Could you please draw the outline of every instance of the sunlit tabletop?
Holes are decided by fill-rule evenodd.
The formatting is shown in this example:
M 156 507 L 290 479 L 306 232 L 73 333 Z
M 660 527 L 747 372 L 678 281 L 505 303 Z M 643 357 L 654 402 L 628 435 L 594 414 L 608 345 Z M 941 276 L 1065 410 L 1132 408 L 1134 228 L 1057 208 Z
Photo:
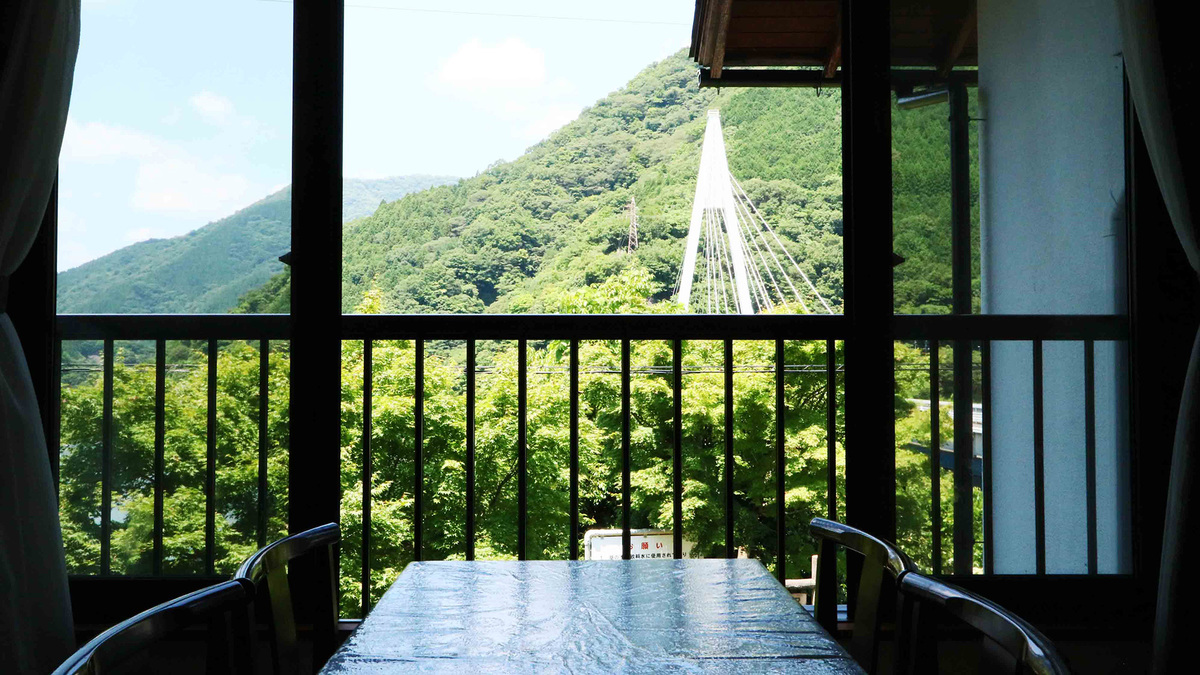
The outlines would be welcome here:
M 417 562 L 409 565 L 361 625 L 324 668 L 325 673 L 453 672 L 458 673 L 651 673 L 674 672 L 740 673 L 863 673 L 847 654 L 756 560 L 709 560 Z

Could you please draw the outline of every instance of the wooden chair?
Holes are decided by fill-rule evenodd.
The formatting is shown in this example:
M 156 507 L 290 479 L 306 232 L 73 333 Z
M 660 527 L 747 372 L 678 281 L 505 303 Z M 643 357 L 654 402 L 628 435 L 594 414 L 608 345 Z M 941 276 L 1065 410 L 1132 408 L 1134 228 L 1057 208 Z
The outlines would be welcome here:
M 1039 675 L 1066 675 L 1070 671 L 1052 643 L 1036 629 L 1018 617 L 993 602 L 951 584 L 914 572 L 903 574 L 899 582 L 900 595 L 912 600 L 911 607 L 912 615 L 907 623 L 913 629 L 905 639 L 909 645 L 901 651 L 897 673 L 937 673 L 936 638 L 931 634 L 934 623 L 929 610 L 935 608 L 976 629 L 987 639 L 999 646 L 1016 663 L 991 664 L 995 672 L 1032 673 Z
M 335 547 L 340 541 L 340 527 L 331 523 L 274 541 L 252 555 L 241 565 L 234 578 L 249 584 L 260 601 L 254 604 L 266 609 L 271 640 L 272 668 L 276 675 L 294 675 L 300 672 L 300 658 L 296 623 L 288 569 L 293 561 L 312 564 L 305 568 L 312 576 L 304 575 L 306 581 L 311 579 L 311 601 L 303 605 L 311 609 L 313 644 L 313 671 L 318 670 L 332 655 L 336 647 L 338 612 L 337 598 L 338 586 L 334 563 Z M 242 618 L 247 622 L 244 632 L 254 635 L 253 605 Z
M 917 569 L 912 560 L 892 544 L 855 528 L 823 518 L 815 518 L 810 522 L 809 531 L 819 539 L 818 560 L 814 598 L 814 612 L 819 622 L 833 634 L 837 628 L 837 592 L 836 565 L 837 547 L 841 546 L 860 555 L 863 560 L 858 582 L 852 634 L 848 651 L 863 668 L 872 673 L 877 669 L 881 603 L 884 599 L 883 591 L 886 575 L 892 584 L 905 574 Z
M 228 619 L 248 606 L 253 590 L 243 581 L 233 580 L 208 587 L 158 605 L 118 624 L 105 631 L 78 650 L 54 671 L 54 675 L 101 675 L 109 672 L 140 654 L 144 654 L 150 646 L 186 627 L 208 621 L 210 630 L 207 666 L 209 673 L 228 673 L 236 670 L 225 631 L 232 625 Z

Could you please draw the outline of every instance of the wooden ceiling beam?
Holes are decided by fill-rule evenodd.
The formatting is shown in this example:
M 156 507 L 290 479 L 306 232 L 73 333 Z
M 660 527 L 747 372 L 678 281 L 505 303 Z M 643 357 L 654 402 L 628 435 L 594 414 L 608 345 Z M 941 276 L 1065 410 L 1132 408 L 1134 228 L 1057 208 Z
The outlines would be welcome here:
M 834 33 L 834 38 L 827 55 L 823 70 L 825 79 L 833 79 L 841 62 L 842 34 L 841 14 L 839 10 Z
M 977 19 L 977 0 L 969 0 L 967 10 L 965 15 L 959 24 L 958 29 L 938 69 L 939 77 L 947 77 L 962 54 L 969 41 L 972 34 L 976 31 Z
M 732 0 L 716 0 L 716 30 L 712 60 L 710 66 L 713 77 L 719 79 L 723 68 L 726 43 L 731 14 Z
M 832 17 L 836 15 L 840 3 L 835 0 L 739 0 L 733 12 L 736 17 L 764 17 L 768 18 L 789 17 Z

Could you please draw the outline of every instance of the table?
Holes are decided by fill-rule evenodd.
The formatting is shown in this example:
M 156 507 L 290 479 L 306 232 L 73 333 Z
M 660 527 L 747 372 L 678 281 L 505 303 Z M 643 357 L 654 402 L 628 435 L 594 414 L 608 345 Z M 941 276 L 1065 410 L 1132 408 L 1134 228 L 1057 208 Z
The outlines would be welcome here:
M 334 674 L 424 672 L 487 673 L 660 673 L 665 672 L 863 674 L 846 653 L 755 559 L 699 560 L 412 562 L 321 672 Z

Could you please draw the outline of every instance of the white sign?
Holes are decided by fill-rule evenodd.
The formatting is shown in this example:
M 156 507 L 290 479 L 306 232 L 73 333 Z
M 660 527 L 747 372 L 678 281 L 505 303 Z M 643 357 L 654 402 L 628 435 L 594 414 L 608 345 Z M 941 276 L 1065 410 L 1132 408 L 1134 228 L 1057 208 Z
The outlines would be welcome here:
M 630 541 L 631 545 L 630 559 L 674 559 L 673 531 L 667 530 L 635 529 L 631 531 Z M 599 529 L 586 531 L 584 539 L 585 547 L 585 560 L 622 560 L 622 529 Z M 682 557 L 689 558 L 694 544 L 685 539 L 682 543 Z

